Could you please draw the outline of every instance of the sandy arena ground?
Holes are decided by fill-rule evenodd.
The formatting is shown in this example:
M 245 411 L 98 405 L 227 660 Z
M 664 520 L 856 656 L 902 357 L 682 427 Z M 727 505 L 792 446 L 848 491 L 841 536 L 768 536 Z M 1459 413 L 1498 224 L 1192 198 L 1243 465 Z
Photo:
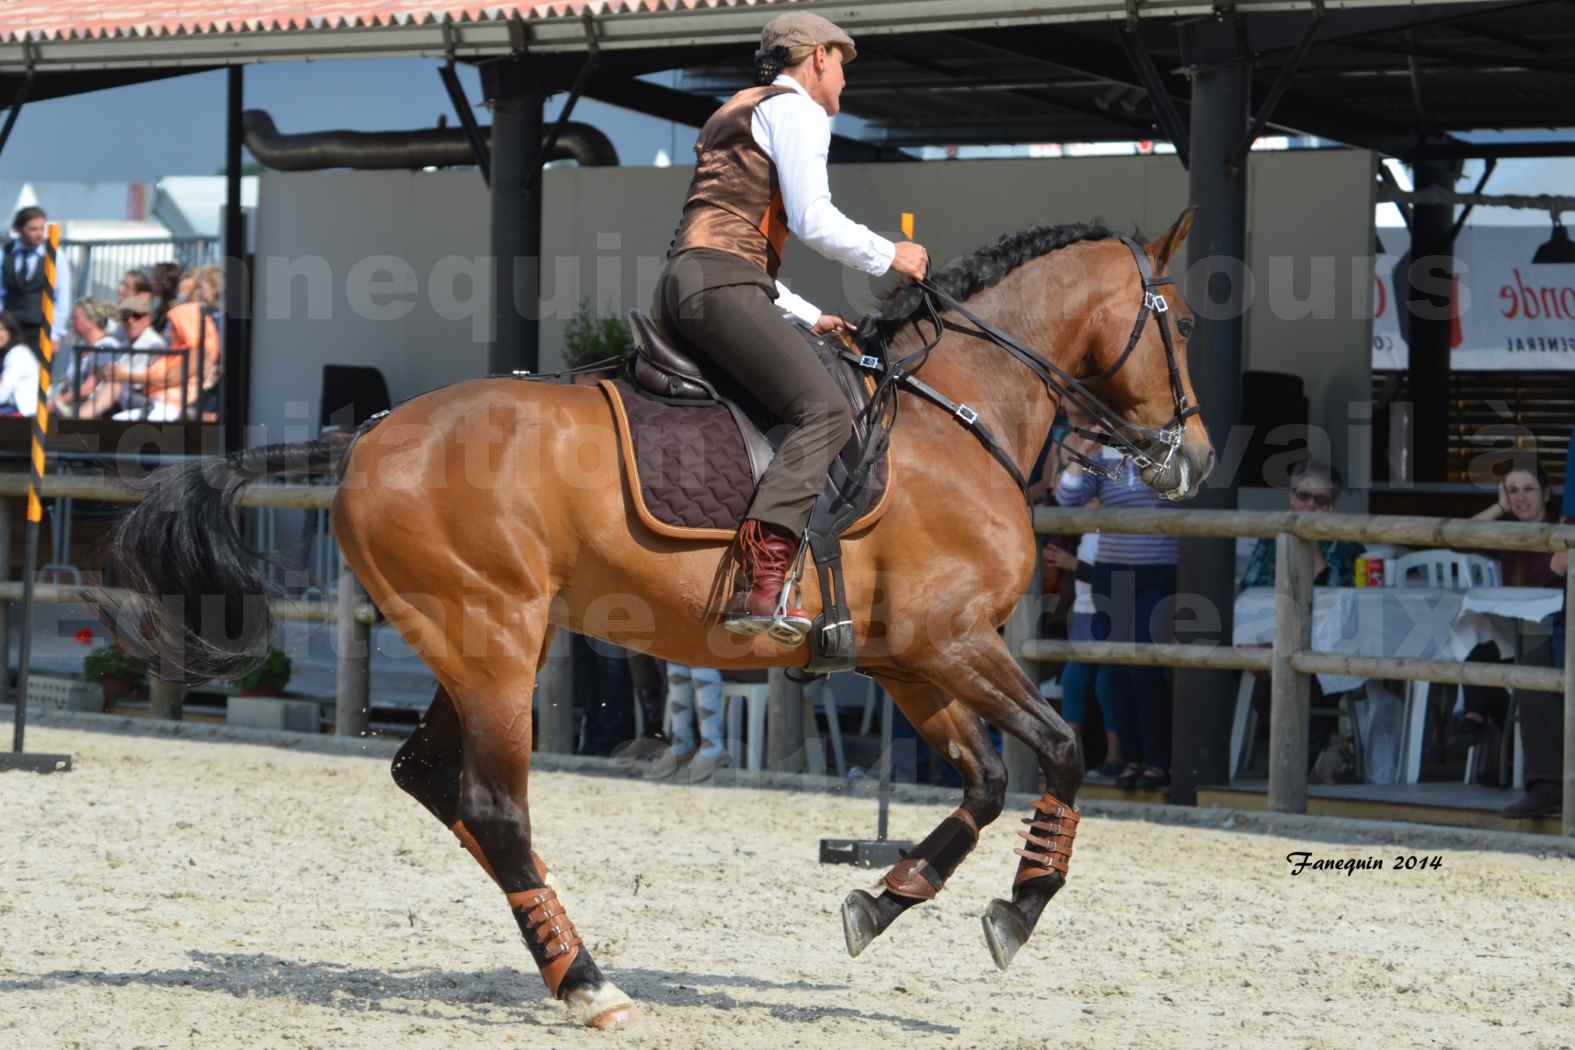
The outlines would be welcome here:
M 644 1008 L 635 1027 L 612 1036 L 579 1028 L 546 996 L 497 891 L 443 830 L 391 784 L 384 760 L 313 755 L 230 743 L 175 741 L 30 727 L 29 750 L 72 752 L 77 768 L 66 776 L 0 775 L 0 1047 L 30 1050 L 134 1048 L 480 1048 L 484 1047 L 785 1048 L 1456 1047 L 1559 1047 L 1575 1042 L 1575 887 L 1570 861 L 1494 853 L 1444 852 L 1441 870 L 1390 871 L 1397 851 L 1088 817 L 1082 825 L 1071 882 L 1006 976 L 991 966 L 977 923 L 983 905 L 1010 885 L 1014 820 L 996 823 L 938 901 L 914 910 L 856 961 L 845 956 L 836 906 L 864 874 L 816 864 L 817 838 L 872 833 L 872 801 L 767 791 L 671 787 L 553 772 L 532 778 L 537 847 L 565 880 L 570 913 L 601 964 Z M 1289 876 L 1285 854 L 1302 848 L 1322 858 L 1379 856 L 1386 870 Z M 946 806 L 896 806 L 893 834 L 918 838 L 948 811 Z

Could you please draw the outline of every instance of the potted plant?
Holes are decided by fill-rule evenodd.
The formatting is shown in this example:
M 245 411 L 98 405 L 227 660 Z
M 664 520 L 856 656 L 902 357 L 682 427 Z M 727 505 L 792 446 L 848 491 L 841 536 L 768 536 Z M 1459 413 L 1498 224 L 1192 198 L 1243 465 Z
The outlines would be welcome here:
M 146 678 L 148 667 L 146 662 L 132 657 L 114 644 L 93 649 L 84 659 L 84 673 L 89 680 L 99 682 L 103 691 L 106 708 L 137 688 Z
M 583 301 L 576 316 L 564 326 L 564 351 L 567 367 L 573 369 L 600 362 L 607 362 L 607 369 L 576 377 L 576 381 L 594 382 L 622 366 L 632 348 L 632 338 L 625 320 L 617 317 L 597 317 L 589 301 Z
M 292 663 L 289 657 L 278 648 L 270 647 L 266 656 L 244 674 L 232 680 L 242 696 L 280 696 L 291 677 Z

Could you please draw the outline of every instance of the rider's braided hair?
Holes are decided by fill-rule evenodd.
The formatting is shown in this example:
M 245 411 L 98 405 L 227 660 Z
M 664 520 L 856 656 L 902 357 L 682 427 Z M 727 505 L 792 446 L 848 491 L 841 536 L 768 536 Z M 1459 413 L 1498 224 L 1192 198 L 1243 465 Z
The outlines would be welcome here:
M 757 50 L 753 56 L 754 66 L 754 81 L 757 86 L 769 85 L 783 70 L 795 66 L 815 51 L 815 45 L 803 45 L 790 49 L 783 45 L 777 45 L 769 49 Z

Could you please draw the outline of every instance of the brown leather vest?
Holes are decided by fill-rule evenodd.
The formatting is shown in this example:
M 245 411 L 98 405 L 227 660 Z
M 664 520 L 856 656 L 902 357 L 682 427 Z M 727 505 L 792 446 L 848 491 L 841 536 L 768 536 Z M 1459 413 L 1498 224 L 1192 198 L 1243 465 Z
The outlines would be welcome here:
M 755 108 L 765 100 L 794 90 L 788 86 L 767 85 L 746 89 L 734 95 L 708 119 L 695 146 L 696 167 L 669 257 L 694 248 L 716 249 L 745 259 L 774 279 L 780 266 L 787 236 L 786 215 L 775 166 L 752 137 L 752 118 Z

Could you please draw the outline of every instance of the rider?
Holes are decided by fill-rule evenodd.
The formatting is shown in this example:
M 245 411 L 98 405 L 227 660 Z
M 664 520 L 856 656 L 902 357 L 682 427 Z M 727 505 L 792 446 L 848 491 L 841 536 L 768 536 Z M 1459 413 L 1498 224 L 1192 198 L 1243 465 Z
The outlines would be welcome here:
M 696 146 L 697 162 L 680 223 L 656 292 L 655 311 L 666 324 L 789 427 L 774 459 L 762 477 L 739 532 L 740 567 L 749 584 L 738 588 L 724 612 L 724 624 L 735 633 L 751 635 L 772 624 L 784 584 L 830 464 L 851 433 L 851 416 L 845 397 L 811 348 L 791 329 L 785 313 L 802 321 L 820 335 L 849 328 L 840 317 L 825 314 L 775 281 L 789 230 L 823 256 L 877 277 L 891 270 L 915 279 L 924 276 L 929 256 L 919 243 L 889 241 L 843 215 L 831 202 L 826 169 L 832 118 L 838 111 L 846 64 L 857 54 L 851 36 L 818 14 L 795 12 L 778 16 L 765 26 L 755 58 L 756 86 L 736 93 L 705 123 Z M 801 609 L 789 608 L 784 619 L 802 635 L 810 623 Z

